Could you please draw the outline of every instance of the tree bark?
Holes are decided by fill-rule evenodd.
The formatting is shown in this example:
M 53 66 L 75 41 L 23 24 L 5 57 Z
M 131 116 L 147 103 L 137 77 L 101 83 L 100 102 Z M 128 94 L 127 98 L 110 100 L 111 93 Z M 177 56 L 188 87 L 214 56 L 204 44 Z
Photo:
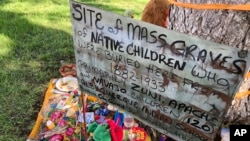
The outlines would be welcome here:
M 186 8 L 175 6 L 171 6 L 168 28 L 175 31 L 188 34 L 204 39 L 238 48 L 245 50 L 250 50 L 250 11 L 244 11 L 222 10 L 198 10 Z M 227 112 L 225 116 L 225 123 L 236 124 L 250 124 L 250 96 L 245 96 L 245 97 L 238 99 L 235 98 Z M 213 3 L 226 4 L 246 4 L 248 0 L 177 0 L 178 2 L 182 2 L 196 4 L 209 4 Z M 238 92 L 247 91 L 250 87 L 250 79 L 245 79 L 240 88 Z

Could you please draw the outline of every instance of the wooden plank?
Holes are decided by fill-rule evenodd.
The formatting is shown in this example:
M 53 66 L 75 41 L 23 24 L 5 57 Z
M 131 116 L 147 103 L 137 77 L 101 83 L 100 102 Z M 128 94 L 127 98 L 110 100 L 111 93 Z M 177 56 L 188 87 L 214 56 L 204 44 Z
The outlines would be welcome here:
M 222 122 L 225 111 L 230 104 L 234 95 L 250 65 L 248 61 L 250 57 L 249 53 L 243 54 L 239 49 L 219 44 L 176 32 L 160 27 L 92 7 L 74 1 L 70 1 L 71 14 L 72 20 L 73 39 L 75 51 L 77 70 L 77 75 L 81 90 L 94 96 L 106 102 L 114 105 L 132 114 L 140 120 L 150 125 L 161 132 L 175 139 L 180 140 L 204 141 L 213 139 Z

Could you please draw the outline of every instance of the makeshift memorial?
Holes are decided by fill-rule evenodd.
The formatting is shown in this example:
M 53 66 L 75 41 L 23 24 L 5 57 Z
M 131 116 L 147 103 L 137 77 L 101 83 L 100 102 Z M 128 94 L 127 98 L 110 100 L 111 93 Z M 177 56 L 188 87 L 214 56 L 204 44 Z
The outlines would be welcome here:
M 73 81 L 73 83 L 71 82 L 67 83 L 67 85 L 76 86 L 75 81 L 77 78 L 67 77 L 63 77 L 58 79 L 54 79 L 50 81 L 49 87 L 45 94 L 45 98 L 44 102 L 37 119 L 36 125 L 32 131 L 30 135 L 28 140 L 53 141 L 59 140 L 61 141 L 76 140 L 99 141 L 97 140 L 108 141 L 138 141 L 134 139 L 141 138 L 143 134 L 139 133 L 143 130 L 147 136 L 147 140 L 139 140 L 142 141 L 151 141 L 151 138 L 146 132 L 143 128 L 139 127 L 134 118 L 130 115 L 122 111 L 118 108 L 112 105 L 103 102 L 91 96 L 85 95 L 86 99 L 85 107 L 82 106 L 81 98 L 82 94 L 77 87 L 73 87 L 76 89 L 67 90 L 63 89 L 60 90 L 55 86 L 68 80 Z M 128 126 L 129 121 L 133 121 L 133 126 L 129 125 L 132 128 L 127 128 Z M 124 123 L 125 116 L 128 122 L 128 124 Z M 87 128 L 82 125 L 86 124 Z M 88 135 L 86 137 L 85 130 Z M 64 88 L 68 88 L 66 85 Z M 100 135 L 104 137 L 100 138 Z M 104 127 L 99 127 L 101 125 Z M 99 128 L 96 130 L 98 126 Z
M 214 139 L 220 127 L 227 109 L 230 105 L 234 96 L 250 66 L 250 57 L 249 52 L 244 55 L 238 55 L 242 51 L 236 48 L 195 37 L 187 34 L 180 33 L 151 24 L 89 6 L 77 1 L 70 0 L 70 6 L 72 25 L 72 31 L 75 54 L 76 58 L 77 74 L 80 90 L 98 98 L 107 104 L 111 104 L 134 116 L 137 119 L 157 130 L 161 133 L 177 140 L 184 140 L 201 141 L 206 140 L 210 141 Z M 166 15 L 166 8 L 162 13 Z

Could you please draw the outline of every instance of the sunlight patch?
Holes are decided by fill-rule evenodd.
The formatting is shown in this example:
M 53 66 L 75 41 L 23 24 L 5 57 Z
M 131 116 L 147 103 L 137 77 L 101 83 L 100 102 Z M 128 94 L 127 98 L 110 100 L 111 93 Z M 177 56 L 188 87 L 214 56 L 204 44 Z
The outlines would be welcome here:
M 0 58 L 2 58 L 4 56 L 8 55 L 10 52 L 12 48 L 13 42 L 10 38 L 2 34 L 0 34 L 0 49 L 1 47 L 0 52 Z

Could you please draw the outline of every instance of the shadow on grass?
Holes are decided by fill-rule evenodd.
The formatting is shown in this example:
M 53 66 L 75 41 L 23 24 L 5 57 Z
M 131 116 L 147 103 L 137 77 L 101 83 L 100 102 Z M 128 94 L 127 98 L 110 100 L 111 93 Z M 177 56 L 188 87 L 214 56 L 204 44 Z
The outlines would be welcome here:
M 42 104 L 43 99 L 43 95 L 51 78 L 56 78 L 60 77 L 58 70 L 61 65 L 60 61 L 74 63 L 75 61 L 72 36 L 66 32 L 46 27 L 32 23 L 25 18 L 25 14 L 6 11 L 0 9 L 0 38 L 3 36 L 12 41 L 9 52 L 5 54 L 0 54 L 0 66 L 2 67 L 0 70 L 0 134 L 0 140 L 20 140 L 22 141 L 26 139 L 32 128 Z M 92 2 L 86 1 L 87 4 L 109 11 L 122 14 L 125 9 L 114 8 L 112 6 L 100 4 L 96 4 Z M 65 20 L 65 17 L 60 12 L 59 16 L 56 14 L 49 15 L 48 20 L 55 20 L 62 15 Z M 0 1 L 0 6 L 12 2 L 8 0 Z M 65 4 L 64 2 L 53 0 L 54 3 L 58 5 Z M 25 0 L 28 2 L 33 2 L 38 0 Z
M 58 70 L 61 65 L 61 61 L 74 63 L 75 61 L 72 36 L 64 31 L 54 29 L 35 24 L 26 19 L 25 14 L 6 11 L 0 9 L 0 36 L 4 37 L 11 41 L 10 50 L 5 54 L 0 54 L 0 65 L 3 67 L 0 70 L 0 124 L 0 140 L 25 140 L 33 127 L 38 113 L 42 105 L 44 94 L 48 83 L 51 78 L 56 78 L 60 77 Z M 0 2 L 0 6 L 9 3 L 10 1 L 6 0 Z M 55 20 L 57 15 L 49 15 L 48 19 Z M 111 11 L 113 7 L 105 5 L 105 9 Z M 122 13 L 125 9 L 115 9 Z M 96 7 L 103 7 L 103 5 L 93 5 Z M 59 15 L 59 17 L 65 15 Z M 61 4 L 60 2 L 56 4 Z
M 48 83 L 51 78 L 56 78 L 60 77 L 58 70 L 62 61 L 74 63 L 75 61 L 72 36 L 66 32 L 34 24 L 25 19 L 23 14 L 0 10 L 0 35 L 9 39 L 12 43 L 11 48 L 7 54 L 0 54 L 0 63 L 1 67 L 0 72 L 0 121 L 0 140 L 25 140 L 30 132 L 32 128 L 42 104 L 43 99 L 43 95 L 46 89 Z M 7 1 L 3 2 L 0 2 L 0 4 L 6 4 Z

